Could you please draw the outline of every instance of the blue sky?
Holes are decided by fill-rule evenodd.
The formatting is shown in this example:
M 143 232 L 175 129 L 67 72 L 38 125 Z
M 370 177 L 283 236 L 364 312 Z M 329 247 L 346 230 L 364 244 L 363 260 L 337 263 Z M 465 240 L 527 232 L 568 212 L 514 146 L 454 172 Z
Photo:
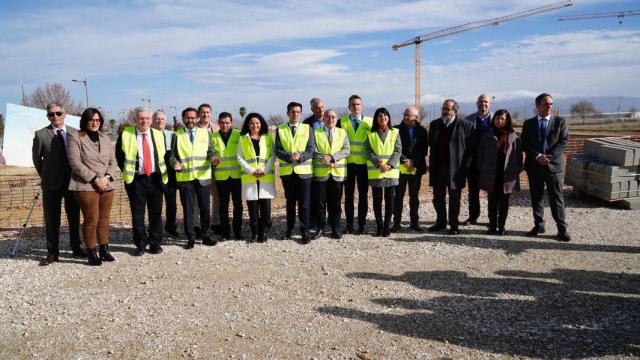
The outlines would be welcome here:
M 206 102 L 213 104 L 214 112 L 227 111 L 235 114 L 240 106 L 266 114 L 284 113 L 288 101 L 302 102 L 308 114 L 308 100 L 314 96 L 322 97 L 328 107 L 344 107 L 351 93 L 362 95 L 366 106 L 413 102 L 414 49 L 410 46 L 392 52 L 391 45 L 422 34 L 465 23 L 502 16 L 556 2 L 525 0 L 478 1 L 466 0 L 432 1 L 362 0 L 296 1 L 141 1 L 0 1 L 0 70 L 0 112 L 7 102 L 20 103 L 22 80 L 28 93 L 46 82 L 63 83 L 78 101 L 84 101 L 84 86 L 70 80 L 88 78 L 90 104 L 105 108 L 109 117 L 119 118 L 121 111 L 146 104 L 141 98 L 150 98 L 152 108 L 163 108 L 173 115 L 172 105 L 180 109 Z M 558 22 L 558 16 L 639 9 L 639 1 L 575 0 L 572 7 L 423 43 L 422 94 L 426 105 L 450 97 L 470 102 L 481 93 L 489 93 L 499 99 L 531 97 L 544 90 L 558 96 L 640 96 L 640 16 L 628 17 L 619 25 L 617 18 Z

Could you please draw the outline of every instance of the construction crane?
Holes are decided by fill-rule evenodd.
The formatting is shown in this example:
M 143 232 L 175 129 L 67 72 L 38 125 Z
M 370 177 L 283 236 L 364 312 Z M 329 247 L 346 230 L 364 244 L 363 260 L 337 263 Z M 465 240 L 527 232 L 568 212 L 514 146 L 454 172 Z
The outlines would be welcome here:
M 597 13 L 578 15 L 569 16 L 565 16 L 558 18 L 558 21 L 580 20 L 602 18 L 613 17 L 617 17 L 619 20 L 619 24 L 622 24 L 623 20 L 625 16 L 633 16 L 640 15 L 640 10 L 631 10 L 629 11 L 607 12 L 601 13 Z
M 464 24 L 415 37 L 415 38 L 391 46 L 395 52 L 402 47 L 410 45 L 415 45 L 415 106 L 420 110 L 421 98 L 421 43 L 426 41 L 448 36 L 459 33 L 491 25 L 496 26 L 504 22 L 538 14 L 566 7 L 573 5 L 572 0 L 562 1 L 562 2 L 544 6 L 520 12 L 506 16 Z

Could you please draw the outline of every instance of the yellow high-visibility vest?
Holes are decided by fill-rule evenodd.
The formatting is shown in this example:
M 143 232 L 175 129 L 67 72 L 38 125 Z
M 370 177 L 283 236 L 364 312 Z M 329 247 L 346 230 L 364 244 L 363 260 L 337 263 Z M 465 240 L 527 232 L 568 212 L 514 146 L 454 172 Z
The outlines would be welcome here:
M 125 158 L 122 175 L 123 180 L 127 184 L 131 184 L 137 171 L 136 166 L 138 158 L 138 144 L 136 127 L 132 126 L 124 129 L 121 136 L 121 145 Z M 159 130 L 151 128 L 150 130 L 153 141 L 155 144 L 155 156 L 158 169 L 161 175 L 161 179 L 164 184 L 168 184 L 168 176 L 164 157 L 166 152 L 165 147 L 165 138 L 163 132 Z
M 243 184 L 249 184 L 257 182 L 255 181 L 274 183 L 275 181 L 274 168 L 266 169 L 265 166 L 273 151 L 273 142 L 271 134 L 267 133 L 260 137 L 259 143 L 260 155 L 256 154 L 252 141 L 249 134 L 240 137 L 239 145 L 242 150 L 243 159 L 251 166 L 254 168 L 261 168 L 265 169 L 265 172 L 270 171 L 261 177 L 256 177 L 242 169 L 241 182 Z
M 390 128 L 384 143 L 380 138 L 377 131 L 368 133 L 368 138 L 372 150 L 378 157 L 382 163 L 387 164 L 393 153 L 395 148 L 395 144 L 400 130 L 394 128 Z M 388 171 L 382 172 L 369 160 L 367 160 L 368 179 L 370 180 L 387 178 L 398 179 L 400 174 L 398 169 L 394 168 Z
M 188 182 L 196 179 L 201 180 L 211 180 L 212 175 L 211 168 L 211 162 L 207 155 L 209 144 L 209 133 L 207 129 L 196 127 L 194 129 L 194 141 L 192 145 L 188 133 L 184 127 L 175 132 L 177 141 L 176 147 L 182 166 L 182 171 L 176 171 L 176 180 L 179 182 Z
M 280 142 L 284 150 L 289 153 L 301 153 L 305 151 L 309 140 L 310 132 L 309 124 L 298 123 L 295 136 L 292 136 L 291 130 L 288 123 L 278 125 L 278 133 Z M 313 173 L 312 168 L 312 159 L 310 158 L 300 163 L 289 163 L 279 159 L 277 160 L 280 164 L 280 175 L 285 176 L 290 175 L 294 172 L 300 175 L 310 175 Z
M 212 140 L 213 146 L 217 155 L 221 161 L 215 168 L 214 172 L 215 180 L 221 181 L 226 180 L 230 177 L 233 179 L 239 179 L 241 175 L 240 167 L 237 158 L 237 148 L 240 136 L 240 131 L 236 129 L 232 129 L 226 145 L 225 144 L 219 131 L 212 134 Z
M 340 151 L 344 143 L 345 138 L 347 134 L 345 130 L 337 127 L 333 129 L 333 134 L 332 143 L 330 144 L 323 128 L 315 129 L 314 133 L 315 141 L 318 152 L 324 155 L 332 155 Z M 335 168 L 329 167 L 323 164 L 318 160 L 314 158 L 313 163 L 313 172 L 314 178 L 325 179 L 332 175 L 336 181 L 342 181 L 346 176 L 347 171 L 346 166 L 346 157 L 340 160 L 335 162 Z
M 351 121 L 348 115 L 341 118 L 341 127 L 346 130 L 349 138 L 351 150 L 350 154 L 347 158 L 347 163 L 351 163 L 363 165 L 366 164 L 367 158 L 365 151 L 364 145 L 373 123 L 373 119 L 369 117 L 364 116 L 358 127 L 357 131 L 354 131 Z

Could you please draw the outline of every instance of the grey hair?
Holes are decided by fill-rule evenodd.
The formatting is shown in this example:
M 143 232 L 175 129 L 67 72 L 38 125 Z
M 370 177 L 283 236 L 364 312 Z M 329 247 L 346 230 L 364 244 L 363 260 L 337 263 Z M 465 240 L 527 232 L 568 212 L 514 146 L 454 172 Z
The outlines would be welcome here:
M 313 106 L 315 102 L 316 103 L 322 101 L 322 99 L 318 97 L 315 97 L 310 100 L 310 106 Z
M 51 109 L 55 107 L 59 107 L 63 109 L 63 113 L 64 111 L 64 107 L 61 105 L 57 103 L 51 103 L 46 106 L 46 111 L 50 111 Z
M 453 108 L 457 114 L 459 110 L 459 105 L 456 100 L 450 99 L 446 99 L 443 103 L 443 105 L 449 102 L 453 103 Z
M 161 114 L 165 115 L 166 118 L 166 114 L 163 110 L 159 109 L 155 111 L 152 115 L 152 120 L 155 120 L 157 117 L 157 115 Z
M 151 113 L 151 109 L 150 109 L 146 107 L 136 107 L 134 110 L 135 114 L 135 118 L 138 119 L 138 114 L 142 112 L 147 112 Z

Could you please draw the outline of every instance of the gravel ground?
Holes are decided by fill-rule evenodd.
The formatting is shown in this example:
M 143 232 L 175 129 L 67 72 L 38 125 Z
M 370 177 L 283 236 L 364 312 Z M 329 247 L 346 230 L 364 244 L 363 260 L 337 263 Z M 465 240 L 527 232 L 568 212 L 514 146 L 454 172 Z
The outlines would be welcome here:
M 565 244 L 554 240 L 555 228 L 550 219 L 547 236 L 528 238 L 523 235 L 533 225 L 527 196 L 514 197 L 508 224 L 509 236 L 487 236 L 482 225 L 463 227 L 461 236 L 412 232 L 406 229 L 387 238 L 345 236 L 342 240 L 322 239 L 303 246 L 293 241 L 270 240 L 264 245 L 229 240 L 211 248 L 197 244 L 193 251 L 182 250 L 180 240 L 165 242 L 163 254 L 131 257 L 130 229 L 119 229 L 112 232 L 112 249 L 118 261 L 94 268 L 68 256 L 68 236 L 62 239 L 64 253 L 60 263 L 40 268 L 37 263 L 44 256 L 43 239 L 24 239 L 17 257 L 9 258 L 15 240 L 0 241 L 0 358 L 98 358 L 117 359 L 140 358 L 267 358 L 328 359 L 529 358 L 640 357 L 640 212 L 606 208 L 567 196 L 567 220 L 573 241 Z M 431 203 L 421 204 L 422 226 L 430 226 L 435 217 Z M 282 219 L 275 222 L 271 236 L 284 230 Z M 486 222 L 486 199 L 481 220 Z

